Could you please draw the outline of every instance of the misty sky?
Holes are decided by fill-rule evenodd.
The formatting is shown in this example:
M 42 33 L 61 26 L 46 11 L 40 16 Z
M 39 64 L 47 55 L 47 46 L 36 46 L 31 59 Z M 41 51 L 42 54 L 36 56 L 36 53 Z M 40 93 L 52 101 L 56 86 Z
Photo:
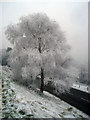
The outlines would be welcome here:
M 4 2 L 0 3 L 0 11 L 2 7 L 2 16 L 0 16 L 1 19 L 2 17 L 2 35 L 0 32 L 0 48 L 5 48 L 10 45 L 6 38 L 5 37 L 4 32 L 8 24 L 13 23 L 11 24 L 18 22 L 18 19 L 22 16 L 39 12 L 43 12 L 47 14 L 49 18 L 58 22 L 58 24 L 60 24 L 62 30 L 64 31 L 68 42 L 71 46 L 72 47 L 71 52 L 70 52 L 75 59 L 80 62 L 83 63 L 88 61 L 88 2 L 59 2 L 59 0 L 52 0 L 52 2 L 48 0 L 31 0 L 28 2 Z

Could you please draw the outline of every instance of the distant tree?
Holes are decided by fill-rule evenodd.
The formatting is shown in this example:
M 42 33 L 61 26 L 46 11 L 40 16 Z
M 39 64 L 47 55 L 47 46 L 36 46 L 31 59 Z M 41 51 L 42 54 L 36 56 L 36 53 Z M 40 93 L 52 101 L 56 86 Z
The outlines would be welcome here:
M 6 54 L 6 49 L 1 49 L 0 52 L 0 64 L 2 65 L 6 65 L 7 64 L 6 60 L 7 52 Z
M 4 48 L 0 50 L 0 63 L 3 67 L 4 66 L 8 65 L 8 62 L 9 52 L 13 49 L 9 47 L 6 49 L 4 49 Z
M 9 41 L 14 45 L 13 49 L 11 53 L 10 62 L 11 67 L 12 67 L 14 78 L 21 80 L 19 79 L 21 78 L 27 80 L 35 78 L 36 76 L 40 74 L 41 78 L 41 82 L 40 91 L 43 92 L 44 88 L 44 80 L 45 76 L 52 78 L 60 78 L 62 83 L 64 77 L 67 77 L 67 73 L 66 72 L 68 68 L 70 65 L 71 58 L 67 54 L 70 49 L 70 47 L 67 43 L 65 36 L 63 32 L 60 28 L 60 27 L 56 22 L 49 19 L 46 14 L 43 14 L 39 13 L 37 14 L 30 15 L 22 17 L 21 17 L 19 22 L 17 24 L 11 25 L 8 26 L 5 33 Z M 67 80 L 66 83 L 68 82 Z
M 8 47 L 6 51 L 7 52 L 9 52 L 13 49 L 10 47 Z
M 2 66 L 10 66 L 8 64 L 9 52 L 13 49 L 9 47 L 7 49 L 3 49 L 2 52 Z
M 84 83 L 87 84 L 88 82 L 88 66 L 86 65 L 81 65 L 79 68 L 79 75 L 78 80 L 80 83 Z

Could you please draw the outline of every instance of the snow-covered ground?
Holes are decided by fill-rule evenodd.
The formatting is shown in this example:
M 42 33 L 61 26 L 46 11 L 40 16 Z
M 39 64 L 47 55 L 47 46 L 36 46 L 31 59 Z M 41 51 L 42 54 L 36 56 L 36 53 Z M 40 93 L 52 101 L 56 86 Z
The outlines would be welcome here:
M 32 88 L 29 89 L 23 86 L 19 85 L 14 82 L 10 81 L 10 79 L 7 71 L 4 71 L 5 69 L 3 71 L 3 75 L 4 85 L 7 85 L 8 91 L 8 93 L 9 95 L 6 94 L 6 99 L 8 99 L 7 101 L 10 101 L 13 100 L 14 104 L 8 103 L 10 104 L 9 107 L 11 107 L 13 108 L 10 108 L 12 109 L 8 108 L 7 107 L 8 114 L 11 109 L 10 113 L 14 114 L 15 112 L 16 116 L 14 115 L 15 118 L 31 117 L 36 118 L 88 118 L 89 116 L 67 103 L 63 101 L 51 94 L 45 91 L 44 92 L 42 95 L 38 90 L 39 89 L 35 90 L 32 90 Z M 13 92 L 15 95 L 14 99 L 12 99 L 12 95 Z M 5 90 L 7 89 L 3 88 L 5 92 Z M 18 114 L 16 114 L 16 113 L 20 113 Z M 3 111 L 4 113 L 4 108 Z M 11 99 L 11 100 L 8 100 L 10 99 Z M 8 105 L 6 106 L 8 107 Z M 12 107 L 12 105 L 14 106 Z M 11 98 L 10 97 L 11 95 Z M 14 110 L 14 112 L 13 111 Z
M 52 118 L 54 117 L 59 118 L 63 117 L 64 118 L 73 118 L 88 117 L 88 116 L 75 108 L 65 102 L 54 96 L 45 91 L 44 90 L 44 94 L 43 95 L 37 94 L 38 93 L 32 90 L 29 90 L 24 87 L 20 87 L 20 86 L 14 83 L 11 83 L 12 89 L 15 91 L 16 95 L 16 100 L 20 102 L 22 104 L 24 109 L 27 109 L 25 110 L 29 113 L 27 114 L 34 114 L 32 115 L 36 118 L 40 117 L 38 118 Z
M 83 91 L 89 93 L 90 93 L 90 86 L 79 83 L 78 84 L 74 83 L 72 87 L 73 88 L 77 89 L 81 91 Z

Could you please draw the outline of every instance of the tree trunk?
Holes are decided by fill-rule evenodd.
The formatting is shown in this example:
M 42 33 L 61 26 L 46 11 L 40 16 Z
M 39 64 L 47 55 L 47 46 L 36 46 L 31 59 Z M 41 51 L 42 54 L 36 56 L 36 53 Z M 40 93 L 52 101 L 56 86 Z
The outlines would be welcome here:
M 44 88 L 44 69 L 41 65 L 41 83 L 40 90 L 43 94 Z M 38 38 L 39 42 L 39 46 L 38 48 L 40 55 L 42 51 L 41 50 L 41 38 Z
M 40 90 L 43 94 L 44 88 L 44 70 L 42 66 L 41 69 L 41 85 Z

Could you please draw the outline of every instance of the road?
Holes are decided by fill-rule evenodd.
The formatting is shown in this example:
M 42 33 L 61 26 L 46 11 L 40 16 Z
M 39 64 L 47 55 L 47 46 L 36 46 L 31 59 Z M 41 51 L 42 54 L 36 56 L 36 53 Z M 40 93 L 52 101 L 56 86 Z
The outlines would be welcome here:
M 75 107 L 82 111 L 90 116 L 90 94 L 88 93 L 86 93 L 82 91 L 72 88 L 70 89 L 70 93 L 65 93 L 57 95 L 54 93 L 53 93 L 53 89 L 55 88 L 50 88 L 50 86 L 46 86 L 45 89 L 47 91 L 53 94 L 61 99 Z
M 90 116 L 90 94 L 86 93 L 82 91 L 71 88 L 70 91 L 70 93 L 66 93 L 66 94 L 59 95 L 60 98 L 72 105 L 76 107 L 77 108 Z

